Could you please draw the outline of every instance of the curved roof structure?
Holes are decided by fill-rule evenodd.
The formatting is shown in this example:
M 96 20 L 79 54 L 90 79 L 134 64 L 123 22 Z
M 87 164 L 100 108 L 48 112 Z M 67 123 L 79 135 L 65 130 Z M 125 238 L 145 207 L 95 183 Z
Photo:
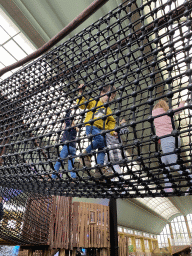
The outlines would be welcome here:
M 4 12 L 9 16 L 15 25 L 11 25 L 12 33 L 16 33 L 8 39 L 4 38 L 14 45 L 15 41 L 11 42 L 12 38 L 16 34 L 20 36 L 23 41 L 18 42 L 19 45 L 25 44 L 29 45 L 24 49 L 19 49 L 21 54 L 25 55 L 30 53 L 30 51 L 40 47 L 46 42 L 54 36 L 74 18 L 89 5 L 93 1 L 75 0 L 55 0 L 54 5 L 52 0 L 35 0 L 31 1 L 25 0 L 21 1 L 17 0 L 12 0 L 8 1 L 0 0 L 0 15 L 4 15 Z M 122 199 L 117 199 L 118 224 L 124 226 L 151 233 L 158 234 L 162 231 L 163 227 L 176 216 L 181 215 L 187 215 L 188 213 L 192 213 L 192 196 L 184 196 L 186 197 L 156 198 Z M 114 0 L 107 3 L 99 10 L 94 14 L 85 22 L 69 35 L 70 38 L 85 27 L 94 22 L 109 11 L 114 8 L 119 4 L 123 2 L 123 0 Z M 108 199 L 83 199 L 74 198 L 74 200 L 99 203 L 108 204 Z M 17 60 L 16 56 L 10 56 L 10 63 L 6 63 L 3 65 L 9 65 L 13 59 Z M 0 52 L 3 51 L 1 47 Z
M 161 198 L 149 198 L 137 199 L 137 201 L 138 201 L 145 205 L 149 208 L 154 211 L 158 214 L 162 216 L 164 218 L 168 220 L 170 218 L 174 215 L 181 213 L 179 211 L 174 205 L 168 198 L 163 197 Z

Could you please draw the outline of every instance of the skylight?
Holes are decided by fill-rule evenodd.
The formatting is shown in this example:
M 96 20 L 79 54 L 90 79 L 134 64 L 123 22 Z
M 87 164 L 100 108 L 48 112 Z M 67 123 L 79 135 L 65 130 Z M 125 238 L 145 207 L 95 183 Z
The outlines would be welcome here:
M 178 210 L 171 202 L 168 198 L 163 198 L 163 197 L 161 198 L 142 198 L 138 198 L 137 200 L 145 205 L 160 215 L 164 218 L 168 220 L 170 217 L 176 214 L 180 213 Z
M 7 15 L 1 8 L 0 11 L 0 36 L 1 34 L 0 41 L 0 69 L 4 69 L 3 68 L 12 64 L 25 57 L 35 51 L 36 49 L 33 45 L 27 38 L 20 30 L 11 20 Z M 0 76 L 0 81 L 1 81 L 8 77 L 14 72 L 17 70 L 15 69 L 12 71 L 8 72 L 1 77 Z

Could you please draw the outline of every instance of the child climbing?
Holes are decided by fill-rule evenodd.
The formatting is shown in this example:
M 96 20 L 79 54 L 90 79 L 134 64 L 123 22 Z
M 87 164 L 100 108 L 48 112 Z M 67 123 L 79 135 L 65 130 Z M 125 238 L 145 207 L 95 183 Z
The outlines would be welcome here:
M 154 123 L 156 131 L 156 136 L 161 137 L 167 135 L 171 135 L 160 139 L 162 151 L 163 151 L 163 154 L 167 154 L 167 155 L 162 156 L 161 158 L 162 162 L 166 165 L 170 165 L 170 167 L 165 168 L 170 171 L 170 168 L 171 168 L 177 171 L 181 174 L 184 172 L 180 171 L 180 167 L 177 163 L 177 155 L 175 154 L 168 154 L 169 153 L 174 152 L 175 148 L 175 137 L 172 136 L 171 133 L 173 130 L 171 119 L 171 117 L 167 115 L 163 115 L 154 119 Z M 152 113 L 153 116 L 156 116 L 164 114 L 169 110 L 169 107 L 165 100 L 159 100 L 159 101 L 154 107 Z M 171 188 L 172 184 L 167 182 L 168 180 L 169 179 L 165 179 L 165 192 L 171 192 L 174 190 Z M 181 101 L 178 108 L 174 110 L 177 110 L 174 114 L 178 114 L 182 111 L 178 110 L 183 107 L 184 107 L 185 102 Z M 180 137 L 178 137 L 178 146 L 180 146 Z M 186 171 L 190 173 L 189 169 Z M 192 178 L 192 175 L 189 176 Z
M 109 152 L 109 157 L 107 153 L 105 156 L 105 162 L 104 160 L 105 166 L 108 162 L 112 162 L 115 163 L 121 161 L 123 158 L 122 152 L 120 148 L 119 150 L 119 147 L 122 142 L 121 138 L 119 137 L 117 132 L 114 132 L 114 136 L 109 133 L 106 134 L 106 140 L 107 148 L 110 149 Z M 128 128 L 124 125 L 126 125 L 126 120 L 124 119 L 123 118 L 120 122 L 121 127 L 123 127 L 120 130 L 119 135 L 121 135 L 125 134 L 129 132 Z M 121 167 L 117 164 L 116 164 L 112 166 L 114 167 L 115 172 L 120 173 L 121 173 Z M 110 173 L 114 173 L 111 169 L 110 172 Z
M 76 137 L 78 129 L 75 125 L 74 121 L 70 120 L 71 109 L 68 109 L 65 117 L 64 130 L 63 136 L 61 142 L 63 143 L 67 141 L 68 141 L 68 143 L 64 145 L 60 153 L 60 156 L 61 160 L 56 162 L 54 168 L 58 173 L 61 165 L 61 162 L 69 155 L 75 156 L 76 154 Z M 71 161 L 69 158 L 68 163 L 68 169 L 69 171 L 73 169 L 74 157 Z M 72 178 L 76 178 L 76 173 L 74 172 L 70 172 Z M 53 173 L 52 178 L 56 178 L 56 175 L 54 174 Z
M 115 127 L 115 120 L 113 116 L 112 117 L 112 112 L 110 108 L 104 106 L 104 103 L 108 102 L 114 99 L 116 95 L 115 89 L 117 89 L 113 86 L 114 87 L 108 86 L 104 86 L 106 87 L 103 87 L 100 93 L 100 99 L 97 101 L 93 99 L 89 99 L 85 106 L 85 98 L 83 97 L 77 100 L 77 103 L 80 109 L 87 109 L 91 110 L 87 112 L 84 123 L 85 123 L 86 129 L 86 135 L 95 135 L 93 138 L 91 144 L 82 152 L 85 154 L 84 159 L 85 165 L 89 167 L 91 167 L 91 157 L 86 154 L 90 154 L 92 150 L 98 149 L 97 158 L 97 163 L 101 166 L 104 164 L 105 151 L 104 153 L 103 149 L 105 146 L 105 140 L 103 136 L 101 134 L 102 130 L 113 130 Z M 82 84 L 78 87 L 79 89 L 79 96 L 82 94 L 83 90 L 84 84 Z M 103 174 L 107 175 L 107 168 L 103 167 L 101 167 L 102 175 Z M 111 135 L 113 135 L 115 131 L 111 131 Z M 95 121 L 93 122 L 89 122 L 93 120 Z

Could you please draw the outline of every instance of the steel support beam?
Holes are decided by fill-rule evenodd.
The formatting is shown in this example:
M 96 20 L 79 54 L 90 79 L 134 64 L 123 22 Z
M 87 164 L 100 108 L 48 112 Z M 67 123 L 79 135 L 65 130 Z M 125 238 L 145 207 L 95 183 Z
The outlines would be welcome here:
M 110 255 L 113 256 L 118 256 L 118 238 L 117 221 L 117 210 L 116 199 L 112 198 L 111 198 L 109 202 L 110 216 L 110 248 L 111 252 Z

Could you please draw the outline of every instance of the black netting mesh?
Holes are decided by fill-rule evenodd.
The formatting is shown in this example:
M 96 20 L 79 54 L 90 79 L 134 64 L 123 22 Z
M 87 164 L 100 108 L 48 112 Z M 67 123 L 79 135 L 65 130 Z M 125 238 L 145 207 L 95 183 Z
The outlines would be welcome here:
M 20 190 L 3 188 L 5 189 L 1 190 L 3 196 L 3 212 L 0 206 L 0 243 L 3 244 L 31 244 L 46 245 L 48 240 L 50 223 L 51 221 L 52 208 L 53 198 L 51 197 L 41 195 L 41 196 L 35 194 L 31 195 L 28 193 L 24 193 Z
M 1 82 L 0 131 L 0 184 L 4 198 L 10 189 L 22 192 L 15 200 L 21 202 L 24 208 L 32 193 L 40 197 L 52 195 L 59 195 L 85 197 L 131 197 L 183 195 L 192 188 L 191 151 L 191 92 L 192 88 L 191 79 L 191 1 L 186 1 L 180 7 L 177 0 L 164 2 L 160 1 L 126 1 L 77 35 Z M 152 116 L 152 111 L 158 100 L 166 100 L 170 109 Z M 160 119 L 162 123 L 160 135 L 156 134 L 154 123 Z M 58 172 L 55 166 L 56 162 L 61 166 Z M 171 125 L 171 129 L 165 128 L 168 121 Z M 176 107 L 180 107 L 180 112 L 176 112 Z M 166 144 L 163 151 L 162 140 Z M 63 147 L 64 154 L 60 156 Z

